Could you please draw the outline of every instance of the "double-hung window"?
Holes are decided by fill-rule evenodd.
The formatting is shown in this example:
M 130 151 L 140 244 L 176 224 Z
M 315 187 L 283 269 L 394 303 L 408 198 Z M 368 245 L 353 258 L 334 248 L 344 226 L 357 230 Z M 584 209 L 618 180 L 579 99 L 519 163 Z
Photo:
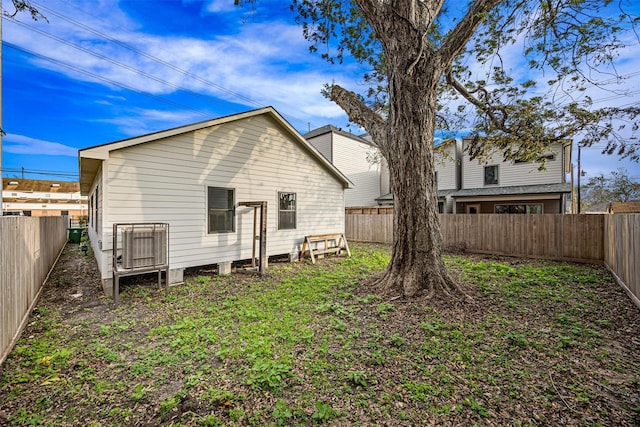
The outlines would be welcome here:
M 208 233 L 235 232 L 235 223 L 234 218 L 235 214 L 234 203 L 234 189 L 215 187 L 207 187 L 207 211 Z
M 278 217 L 278 230 L 289 229 L 296 229 L 296 193 L 279 192 L 278 195 L 279 200 Z

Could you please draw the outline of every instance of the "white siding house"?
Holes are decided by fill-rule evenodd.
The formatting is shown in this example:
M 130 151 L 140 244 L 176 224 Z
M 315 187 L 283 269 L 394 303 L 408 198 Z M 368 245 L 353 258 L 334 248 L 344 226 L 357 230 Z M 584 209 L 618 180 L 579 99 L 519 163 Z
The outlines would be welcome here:
M 564 213 L 566 195 L 571 193 L 571 184 L 566 181 L 566 176 L 569 171 L 571 142 L 558 143 L 551 145 L 543 155 L 546 159 L 544 170 L 540 170 L 540 163 L 532 162 L 505 161 L 500 153 L 494 153 L 483 161 L 471 159 L 466 148 L 470 140 L 463 137 L 462 180 L 460 190 L 453 194 L 457 213 Z
M 462 154 L 462 145 L 460 140 L 456 139 L 449 139 L 435 147 L 434 159 L 438 196 L 438 212 L 444 214 L 454 213 L 454 201 L 453 194 L 459 190 L 461 185 L 460 166 Z
M 345 191 L 345 207 L 365 206 L 373 206 L 377 204 L 376 200 L 381 194 L 381 168 L 379 164 L 372 163 L 367 159 L 371 154 L 376 152 L 377 148 L 364 138 L 352 134 L 341 130 L 331 125 L 327 125 L 307 133 L 304 137 L 310 143 L 327 159 L 337 168 L 348 177 L 354 187 Z
M 240 202 L 267 201 L 267 255 L 296 254 L 300 251 L 305 235 L 344 232 L 344 193 L 351 183 L 271 107 L 261 109 L 79 150 L 81 192 L 89 196 L 91 213 L 89 235 L 106 291 L 112 278 L 111 264 L 112 228 L 115 223 L 159 222 L 169 224 L 169 262 L 171 282 L 181 281 L 183 268 L 224 263 L 251 258 L 253 238 L 253 209 L 239 206 Z M 221 203 L 226 213 L 218 216 Z

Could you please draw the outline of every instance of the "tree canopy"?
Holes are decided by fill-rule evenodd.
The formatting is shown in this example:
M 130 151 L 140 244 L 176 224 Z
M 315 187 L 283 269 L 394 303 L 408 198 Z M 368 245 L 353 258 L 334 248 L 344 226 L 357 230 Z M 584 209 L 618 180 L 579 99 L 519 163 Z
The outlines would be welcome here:
M 443 73 L 438 86 L 437 128 L 441 130 L 468 129 L 472 135 L 480 136 L 470 148 L 473 157 L 482 157 L 491 149 L 500 149 L 507 159 L 536 157 L 551 142 L 575 138 L 584 146 L 605 142 L 604 152 L 639 160 L 637 118 L 640 113 L 640 105 L 631 98 L 626 104 L 598 106 L 598 100 L 589 95 L 593 88 L 605 88 L 613 97 L 623 98 L 626 94 L 615 89 L 626 78 L 617 71 L 615 60 L 622 50 L 638 43 L 636 28 L 640 19 L 629 11 L 632 7 L 631 2 L 604 0 L 478 0 L 463 3 L 443 0 L 419 1 L 389 1 L 293 0 L 291 6 L 313 51 L 333 63 L 352 58 L 369 67 L 363 77 L 369 89 L 359 94 L 357 98 L 385 119 L 388 103 L 388 66 L 385 47 L 397 42 L 384 35 L 385 27 L 376 28 L 368 17 L 375 11 L 393 20 L 400 19 L 419 29 L 422 37 L 412 49 L 416 51 L 415 62 L 435 51 L 447 53 Z M 410 75 L 415 65 L 409 62 L 404 70 Z M 408 4 L 409 15 L 402 15 L 402 4 Z M 334 86 L 330 86 L 326 92 L 329 97 Z
M 394 199 L 393 249 L 389 267 L 372 284 L 393 293 L 400 292 L 408 297 L 423 293 L 432 296 L 454 297 L 465 293 L 449 275 L 442 260 L 442 239 L 437 212 L 438 193 L 435 180 L 434 149 L 435 129 L 468 129 L 474 140 L 467 148 L 473 159 L 498 153 L 506 160 L 539 160 L 550 143 L 579 138 L 581 144 L 606 143 L 605 151 L 638 160 L 636 119 L 640 111 L 639 105 L 597 107 L 589 89 L 616 83 L 624 77 L 617 72 L 615 59 L 622 50 L 631 45 L 638 45 L 639 37 L 635 31 L 640 19 L 626 10 L 632 4 L 607 0 L 470 0 L 463 3 L 452 0 L 292 0 L 291 7 L 312 50 L 332 62 L 357 61 L 368 70 L 362 75 L 368 89 L 357 94 L 335 83 L 327 85 L 325 94 L 346 112 L 350 120 L 366 129 L 387 162 Z
M 631 176 L 625 168 L 620 168 L 607 175 L 601 174 L 591 177 L 588 180 L 581 190 L 584 194 L 582 198 L 584 205 L 588 207 L 600 204 L 615 202 L 627 202 L 636 199 L 640 199 L 640 178 Z

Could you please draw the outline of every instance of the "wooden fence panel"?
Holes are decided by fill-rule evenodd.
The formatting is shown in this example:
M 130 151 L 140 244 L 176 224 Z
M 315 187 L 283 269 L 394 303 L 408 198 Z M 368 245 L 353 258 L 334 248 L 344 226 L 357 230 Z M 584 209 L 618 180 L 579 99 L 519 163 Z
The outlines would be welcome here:
M 616 214 L 614 215 L 607 215 L 604 222 L 605 236 L 605 263 L 612 272 L 617 281 L 628 293 L 637 306 L 640 307 L 640 214 Z
M 604 259 L 604 215 L 575 215 L 553 214 L 533 215 L 469 214 L 439 215 L 444 246 L 464 247 L 471 252 L 582 262 L 601 263 Z M 347 213 L 346 218 L 346 235 L 349 240 L 391 243 L 392 239 L 393 216 L 389 214 Z
M 0 217 L 0 311 L 1 315 L 0 334 L 0 364 L 3 362 L 20 334 L 37 299 L 44 281 L 53 266 L 67 239 L 66 217 Z

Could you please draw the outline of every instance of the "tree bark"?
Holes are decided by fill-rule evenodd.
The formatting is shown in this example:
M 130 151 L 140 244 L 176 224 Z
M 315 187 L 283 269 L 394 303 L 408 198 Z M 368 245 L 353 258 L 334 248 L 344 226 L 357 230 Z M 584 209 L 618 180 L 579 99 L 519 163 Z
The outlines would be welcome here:
M 390 106 L 386 121 L 375 115 L 351 93 L 337 86 L 331 91 L 331 98 L 347 112 L 351 120 L 362 125 L 370 132 L 389 166 L 392 190 L 394 194 L 394 238 L 391 262 L 375 284 L 392 293 L 400 293 L 407 297 L 425 294 L 430 297 L 456 297 L 465 298 L 465 294 L 447 272 L 442 257 L 442 237 L 438 216 L 434 161 L 434 132 L 435 128 L 437 84 L 451 58 L 442 56 L 425 43 L 426 32 L 431 22 L 422 22 L 414 8 L 407 7 L 405 11 L 396 3 L 392 18 L 376 3 L 364 0 L 360 2 L 372 25 L 381 38 L 386 56 Z M 401 2 L 415 7 L 414 2 Z M 447 57 L 454 48 L 450 47 L 447 51 Z
M 379 280 L 379 284 L 391 290 L 401 284 L 402 293 L 409 298 L 423 293 L 429 296 L 463 296 L 458 285 L 448 274 L 442 258 L 442 240 L 437 207 L 438 202 L 434 163 L 434 137 L 437 84 L 441 74 L 436 58 L 424 52 L 413 52 L 427 57 L 416 62 L 410 51 L 403 57 L 398 51 L 396 57 L 389 64 L 389 83 L 391 104 L 387 121 L 386 138 L 391 148 L 385 154 L 390 170 L 391 184 L 394 194 L 394 242 L 391 262 Z M 407 64 L 412 65 L 411 74 L 407 73 Z

